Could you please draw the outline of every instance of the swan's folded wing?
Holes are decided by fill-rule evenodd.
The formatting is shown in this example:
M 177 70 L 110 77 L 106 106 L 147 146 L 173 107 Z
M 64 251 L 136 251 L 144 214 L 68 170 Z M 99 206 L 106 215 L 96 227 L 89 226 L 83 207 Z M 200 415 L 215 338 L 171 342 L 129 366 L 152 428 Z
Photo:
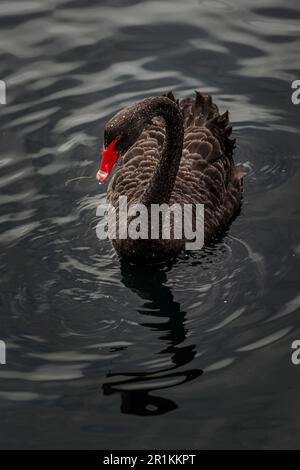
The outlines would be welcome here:
M 218 107 L 214 104 L 210 96 L 205 96 L 197 91 L 195 98 L 187 98 L 180 101 L 180 105 L 184 120 L 185 134 L 184 148 L 191 153 L 199 153 L 207 162 L 213 162 L 223 156 L 232 157 L 233 152 L 235 145 L 235 140 L 231 139 L 232 129 L 229 118 L 229 112 L 220 115 Z

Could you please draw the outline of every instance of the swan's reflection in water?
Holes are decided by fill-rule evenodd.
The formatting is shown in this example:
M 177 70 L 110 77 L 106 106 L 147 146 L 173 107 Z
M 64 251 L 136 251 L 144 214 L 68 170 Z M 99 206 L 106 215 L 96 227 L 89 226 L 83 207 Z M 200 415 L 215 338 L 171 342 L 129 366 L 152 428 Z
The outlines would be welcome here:
M 135 373 L 110 374 L 106 377 L 113 378 L 122 377 L 122 379 L 105 383 L 103 389 L 105 395 L 117 393 L 121 395 L 121 412 L 123 413 L 147 416 L 162 414 L 169 412 L 177 408 L 177 404 L 172 400 L 152 394 L 152 392 L 177 386 L 188 382 L 202 375 L 203 371 L 196 369 L 178 370 L 192 362 L 196 354 L 196 345 L 183 346 L 187 336 L 188 330 L 185 324 L 186 312 L 182 311 L 180 303 L 175 301 L 171 288 L 167 284 L 167 273 L 170 266 L 164 268 L 155 266 L 134 266 L 124 262 L 121 267 L 122 281 L 126 287 L 137 294 L 145 301 L 139 313 L 144 316 L 165 318 L 165 322 L 159 323 L 154 323 L 150 321 L 142 321 L 141 325 L 157 332 L 164 345 L 159 354 L 170 356 L 170 364 L 152 372 L 147 371 Z

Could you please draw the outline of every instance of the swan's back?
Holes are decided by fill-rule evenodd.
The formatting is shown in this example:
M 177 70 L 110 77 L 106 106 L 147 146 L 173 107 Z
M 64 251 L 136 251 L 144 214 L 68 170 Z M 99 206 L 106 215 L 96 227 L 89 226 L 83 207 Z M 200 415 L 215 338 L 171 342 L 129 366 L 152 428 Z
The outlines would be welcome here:
M 245 173 L 241 165 L 235 166 L 233 158 L 233 151 L 235 147 L 235 140 L 231 139 L 232 129 L 229 119 L 229 112 L 220 115 L 218 108 L 213 102 L 211 96 L 204 96 L 196 91 L 196 97 L 184 99 L 179 103 L 184 117 L 184 128 L 185 126 L 183 153 L 179 170 L 172 197 L 173 201 L 178 200 L 183 203 L 204 204 L 205 208 L 205 240 L 207 241 L 218 231 L 226 227 L 237 212 L 241 204 L 242 188 L 242 180 Z

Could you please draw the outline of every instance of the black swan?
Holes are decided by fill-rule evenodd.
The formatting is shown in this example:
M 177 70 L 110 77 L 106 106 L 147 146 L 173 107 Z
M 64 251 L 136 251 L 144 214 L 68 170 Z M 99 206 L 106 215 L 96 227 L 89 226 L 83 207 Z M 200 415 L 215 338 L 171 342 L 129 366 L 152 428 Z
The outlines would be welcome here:
M 148 207 L 153 204 L 193 204 L 204 204 L 205 223 L 204 228 L 204 239 L 205 243 L 227 226 L 237 213 L 241 204 L 243 177 L 245 173 L 243 165 L 234 165 L 233 154 L 236 141 L 230 138 L 232 131 L 228 111 L 222 116 L 210 96 L 205 96 L 197 91 L 195 98 L 176 100 L 172 94 L 145 99 L 119 112 L 106 125 L 104 136 L 104 145 L 101 165 L 97 176 L 98 182 L 105 182 L 118 160 L 116 172 L 108 187 L 107 202 L 115 207 L 118 220 L 119 196 L 127 196 L 128 205 L 141 203 Z M 185 240 L 172 237 L 168 240 L 160 238 L 156 239 L 121 239 L 117 237 L 112 242 L 119 256 L 135 261 L 177 256 L 185 247 Z

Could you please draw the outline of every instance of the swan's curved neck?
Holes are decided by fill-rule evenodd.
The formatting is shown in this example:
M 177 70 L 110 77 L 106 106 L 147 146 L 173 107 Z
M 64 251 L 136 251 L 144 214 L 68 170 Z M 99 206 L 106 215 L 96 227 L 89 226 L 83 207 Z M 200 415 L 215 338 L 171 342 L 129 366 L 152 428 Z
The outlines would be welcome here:
M 150 180 L 148 185 L 144 193 L 141 198 L 141 202 L 145 205 L 168 203 L 173 189 L 179 167 L 182 154 L 184 133 L 183 122 L 183 118 L 178 104 L 166 97 L 157 97 L 144 100 L 145 105 L 144 112 L 146 109 L 147 121 L 149 122 L 155 117 L 161 117 L 164 119 L 166 128 L 166 135 L 161 157 L 154 173 Z

